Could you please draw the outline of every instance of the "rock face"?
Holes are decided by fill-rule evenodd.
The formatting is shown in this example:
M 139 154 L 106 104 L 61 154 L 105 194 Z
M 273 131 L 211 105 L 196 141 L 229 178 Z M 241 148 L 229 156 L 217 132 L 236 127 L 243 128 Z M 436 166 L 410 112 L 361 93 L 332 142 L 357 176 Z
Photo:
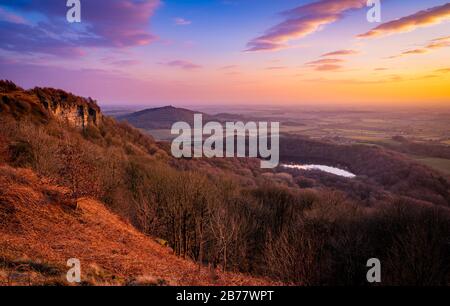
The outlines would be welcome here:
M 90 98 L 79 97 L 67 92 L 50 88 L 35 88 L 31 90 L 24 90 L 13 83 L 8 81 L 0 81 L 0 113 L 10 113 L 15 116 L 27 115 L 31 115 L 41 120 L 47 120 L 50 118 L 54 118 L 77 128 L 84 129 L 89 126 L 99 126 L 102 122 L 103 116 L 99 107 L 95 101 Z
M 85 105 L 72 105 L 70 106 L 58 104 L 48 108 L 50 112 L 56 117 L 63 120 L 68 122 L 70 124 L 80 128 L 84 128 L 90 124 L 97 125 L 100 120 L 99 117 L 99 113 L 95 109 Z
M 90 125 L 98 126 L 102 120 L 102 115 L 100 109 L 94 100 L 75 96 L 60 90 L 44 89 L 37 88 L 33 90 L 43 107 L 57 119 L 65 121 L 69 124 L 83 129 Z

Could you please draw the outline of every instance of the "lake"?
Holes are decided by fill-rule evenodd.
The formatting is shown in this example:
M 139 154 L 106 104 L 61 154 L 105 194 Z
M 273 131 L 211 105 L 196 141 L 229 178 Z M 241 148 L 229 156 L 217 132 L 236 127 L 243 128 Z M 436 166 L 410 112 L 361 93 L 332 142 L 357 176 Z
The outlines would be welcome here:
M 317 170 L 347 178 L 354 178 L 357 176 L 356 175 L 352 173 L 345 170 L 334 167 L 327 166 L 323 165 L 313 165 L 293 164 L 282 164 L 281 166 L 286 168 L 304 170 Z

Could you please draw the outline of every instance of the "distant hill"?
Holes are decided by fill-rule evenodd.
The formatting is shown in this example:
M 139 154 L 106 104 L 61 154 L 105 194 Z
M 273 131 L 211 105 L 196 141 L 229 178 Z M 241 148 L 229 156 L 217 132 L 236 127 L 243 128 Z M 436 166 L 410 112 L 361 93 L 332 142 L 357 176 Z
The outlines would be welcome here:
M 125 115 L 119 116 L 116 118 L 120 121 L 125 121 L 129 123 L 135 127 L 142 129 L 170 129 L 175 122 L 183 121 L 193 125 L 194 114 L 202 113 L 182 108 L 178 108 L 171 106 L 166 106 L 164 107 L 147 109 L 133 113 Z M 216 117 L 203 113 L 203 120 L 206 121 L 217 120 Z

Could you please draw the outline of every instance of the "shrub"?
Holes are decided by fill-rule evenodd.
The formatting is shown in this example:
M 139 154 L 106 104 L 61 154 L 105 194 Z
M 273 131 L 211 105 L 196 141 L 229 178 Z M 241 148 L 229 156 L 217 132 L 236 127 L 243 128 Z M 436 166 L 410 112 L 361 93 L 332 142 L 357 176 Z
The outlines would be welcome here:
M 15 167 L 30 167 L 34 165 L 34 154 L 33 149 L 30 143 L 23 141 L 18 141 L 20 142 L 11 143 L 9 147 L 9 157 L 11 164 Z

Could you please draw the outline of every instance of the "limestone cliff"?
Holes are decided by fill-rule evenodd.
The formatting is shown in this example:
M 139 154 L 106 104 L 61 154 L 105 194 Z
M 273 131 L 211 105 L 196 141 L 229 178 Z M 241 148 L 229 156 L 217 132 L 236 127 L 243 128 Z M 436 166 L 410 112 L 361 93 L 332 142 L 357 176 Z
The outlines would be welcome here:
M 84 98 L 72 95 L 61 90 L 35 88 L 31 92 L 36 95 L 40 102 L 48 112 L 57 118 L 77 127 L 84 128 L 91 124 L 97 126 L 102 122 L 102 115 L 99 107 L 95 101 L 90 98 Z
M 50 118 L 54 118 L 73 126 L 83 129 L 90 125 L 98 126 L 101 124 L 103 116 L 99 107 L 95 101 L 90 98 L 79 97 L 67 92 L 50 88 L 36 88 L 29 90 L 24 90 L 13 83 L 9 81 L 0 81 L 0 114 L 5 113 L 11 114 L 15 116 L 26 115 L 30 115 L 42 121 L 46 121 Z

